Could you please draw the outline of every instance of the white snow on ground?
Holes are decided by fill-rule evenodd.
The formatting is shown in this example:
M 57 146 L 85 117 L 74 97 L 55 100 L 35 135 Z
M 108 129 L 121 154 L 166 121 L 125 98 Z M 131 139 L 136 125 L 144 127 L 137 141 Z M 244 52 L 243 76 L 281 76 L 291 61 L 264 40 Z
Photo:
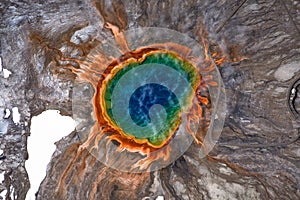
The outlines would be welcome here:
M 0 198 L 1 196 L 3 200 L 4 198 L 5 200 L 6 196 L 7 190 L 3 190 L 0 194 Z
M 4 78 L 8 78 L 12 73 L 12 72 L 4 68 L 3 69 L 3 76 Z
M 3 77 L 5 78 L 7 78 L 13 73 L 7 69 L 3 68 L 2 56 L 1 58 L 0 56 L 0 74 L 3 70 Z
M 9 117 L 11 113 L 9 109 L 5 109 L 5 116 L 2 118 L 6 119 L 9 118 Z
M 3 174 L 0 174 L 0 184 L 4 179 L 4 171 Z M 3 150 L 0 149 L 0 157 L 3 153 Z M 0 160 L 0 166 L 2 164 L 2 160 Z
M 159 196 L 155 199 L 158 200 L 164 200 L 164 196 Z
M 1 184 L 4 180 L 4 172 L 0 173 L 0 182 Z
M 4 173 L 6 172 L 2 172 L 1 174 L 0 172 L 0 182 L 1 184 L 4 180 Z M 6 194 L 6 190 L 5 190 L 0 193 L 0 197 L 2 197 L 2 199 L 5 199 Z M 1 151 L 0 149 L 0 156 L 3 152 L 2 149 Z M 1 160 L 0 163 L 1 165 Z
M 2 62 L 2 57 L 0 57 L 0 73 L 3 69 Z
M 21 116 L 17 107 L 13 107 L 12 110 L 12 117 L 13 121 L 15 124 L 19 124 L 20 122 L 20 116 Z
M 26 161 L 25 166 L 28 173 L 29 178 L 31 187 L 26 196 L 26 200 L 35 200 L 35 194 L 38 190 L 40 184 L 44 178 L 46 174 L 46 169 L 51 157 L 55 150 L 55 146 L 54 143 L 70 133 L 75 129 L 75 121 L 71 117 L 65 116 L 61 116 L 57 110 L 47 110 L 39 115 L 32 118 L 31 123 L 31 135 L 28 137 L 27 148 L 29 156 L 29 160 Z

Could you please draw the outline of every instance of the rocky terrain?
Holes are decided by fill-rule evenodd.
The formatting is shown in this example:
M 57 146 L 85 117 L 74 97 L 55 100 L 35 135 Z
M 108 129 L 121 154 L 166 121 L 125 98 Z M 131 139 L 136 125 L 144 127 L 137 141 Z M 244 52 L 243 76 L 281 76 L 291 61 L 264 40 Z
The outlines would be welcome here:
M 169 0 L 131 1 L 127 0 L 41 1 L 1 0 L 0 5 L 0 54 L 1 58 L 0 79 L 0 178 L 0 192 L 7 191 L 2 199 L 24 199 L 30 186 L 24 163 L 28 157 L 27 148 L 27 139 L 30 135 L 31 118 L 48 109 L 58 109 L 64 115 L 72 116 L 72 92 L 75 76 L 70 70 L 59 67 L 62 52 L 70 57 L 74 56 L 78 59 L 84 59 L 98 43 L 113 35 L 104 25 L 108 22 L 124 30 L 140 27 L 163 27 L 181 32 L 200 42 L 204 36 L 209 42 L 211 50 L 219 49 L 227 59 L 219 67 L 226 90 L 227 102 L 227 113 L 224 128 L 217 144 L 207 157 L 199 160 L 198 147 L 195 143 L 177 160 L 166 168 L 151 173 L 131 174 L 111 169 L 96 160 L 86 151 L 81 152 L 80 157 L 75 155 L 81 142 L 75 131 L 68 136 L 56 143 L 57 148 L 47 169 L 47 175 L 41 185 L 36 199 L 155 199 L 159 196 L 170 199 L 300 199 L 300 193 L 300 99 L 299 93 L 300 65 L 300 2 L 296 0 L 215 0 L 189 0 L 185 1 Z M 70 162 L 74 163 L 74 168 L 69 169 L 69 174 L 61 188 L 57 188 L 62 173 Z M 80 174 L 82 168 L 86 168 L 84 174 Z

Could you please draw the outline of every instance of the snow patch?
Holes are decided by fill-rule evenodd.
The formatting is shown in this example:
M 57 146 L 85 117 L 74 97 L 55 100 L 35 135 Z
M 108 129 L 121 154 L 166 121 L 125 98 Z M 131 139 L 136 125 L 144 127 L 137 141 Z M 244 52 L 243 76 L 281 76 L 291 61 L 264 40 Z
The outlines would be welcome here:
M 0 73 L 3 69 L 2 60 L 2 57 L 0 57 Z
M 5 134 L 7 132 L 8 126 L 8 122 L 6 121 L 0 121 L 0 135 L 3 134 Z
M 20 122 L 20 118 L 21 116 L 17 107 L 13 107 L 12 110 L 12 117 L 13 121 L 17 126 Z
M 3 69 L 3 76 L 4 78 L 8 78 L 12 73 L 12 72 L 4 68 Z
M 5 116 L 2 118 L 6 119 L 9 118 L 9 117 L 11 113 L 9 109 L 5 109 Z
M 46 174 L 47 165 L 50 161 L 51 157 L 55 150 L 55 146 L 54 143 L 70 133 L 75 129 L 75 121 L 71 117 L 59 115 L 59 111 L 55 110 L 47 110 L 37 116 L 34 116 L 31 121 L 31 134 L 28 138 L 27 146 L 28 150 L 29 158 L 25 163 L 26 170 L 27 170 L 31 187 L 26 196 L 26 200 L 31 200 L 35 199 L 35 194 L 38 190 L 40 185 Z
M 0 182 L 1 184 L 4 180 L 4 172 L 0 173 Z
M 3 200 L 4 198 L 5 200 L 6 196 L 7 190 L 3 190 L 0 194 L 0 198 L 1 196 Z
M 164 200 L 164 196 L 159 196 L 155 199 L 158 200 Z
M 12 187 L 10 191 L 11 191 L 10 195 L 13 199 L 17 199 L 15 193 L 15 189 Z

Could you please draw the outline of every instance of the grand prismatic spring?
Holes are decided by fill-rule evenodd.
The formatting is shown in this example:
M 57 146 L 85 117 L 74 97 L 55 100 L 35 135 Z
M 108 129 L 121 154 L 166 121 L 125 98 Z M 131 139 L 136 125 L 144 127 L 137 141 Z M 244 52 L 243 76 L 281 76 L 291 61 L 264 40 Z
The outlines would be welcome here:
M 199 158 L 205 157 L 214 146 L 221 132 L 225 117 L 225 96 L 221 79 L 216 64 L 224 62 L 222 58 L 214 62 L 205 45 L 201 45 L 185 35 L 168 29 L 160 28 L 142 28 L 130 30 L 123 32 L 108 22 L 105 26 L 112 31 L 114 37 L 96 46 L 87 56 L 85 60 L 78 60 L 61 56 L 61 61 L 77 63 L 77 65 L 65 64 L 60 66 L 72 71 L 76 76 L 73 92 L 73 117 L 77 123 L 77 133 L 82 142 L 77 148 L 76 155 L 69 163 L 60 177 L 58 188 L 59 192 L 63 192 L 63 186 L 71 171 L 78 159 L 84 159 L 84 150 L 88 150 L 90 154 L 108 167 L 125 172 L 134 173 L 149 172 L 165 167 L 180 157 L 189 147 L 193 141 L 199 145 Z M 81 173 L 84 173 L 85 160 L 81 167 Z M 69 151 L 74 151 L 73 146 Z
M 167 29 L 157 28 L 149 28 L 137 29 L 121 32 L 113 25 L 107 23 L 107 27 L 111 29 L 115 37 L 98 46 L 90 54 L 87 59 L 80 64 L 80 70 L 71 68 L 78 76 L 77 84 L 74 88 L 73 101 L 74 118 L 81 122 L 86 121 L 78 125 L 78 131 L 83 143 L 82 148 L 86 148 L 99 160 L 109 166 L 123 171 L 134 172 L 153 171 L 161 168 L 171 163 L 185 152 L 193 140 L 204 148 L 201 157 L 212 147 L 213 139 L 217 134 L 208 136 L 210 143 L 205 144 L 204 139 L 209 128 L 212 115 L 217 116 L 213 111 L 221 97 L 225 102 L 225 96 L 219 97 L 221 85 L 218 84 L 218 76 L 215 66 L 211 61 L 205 49 L 193 40 L 182 34 Z M 86 120 L 91 117 L 89 113 L 83 115 L 82 106 L 93 106 L 94 119 Z M 81 94 L 83 90 L 92 90 L 89 97 L 83 98 Z M 223 122 L 224 114 L 219 114 L 220 127 Z M 216 93 L 212 95 L 210 91 L 215 89 Z M 91 131 L 85 128 L 90 126 Z M 87 84 L 92 85 L 91 89 Z

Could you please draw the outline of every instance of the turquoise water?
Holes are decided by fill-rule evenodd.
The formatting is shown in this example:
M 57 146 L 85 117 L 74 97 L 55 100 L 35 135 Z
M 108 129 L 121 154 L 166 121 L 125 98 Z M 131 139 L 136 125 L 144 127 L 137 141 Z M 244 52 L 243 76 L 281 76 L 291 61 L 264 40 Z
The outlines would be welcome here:
M 194 89 L 199 79 L 199 75 L 193 65 L 181 59 L 170 53 L 159 52 L 148 56 L 141 62 L 133 62 L 128 64 L 121 69 L 107 82 L 106 89 L 104 93 L 106 111 L 111 121 L 117 126 L 122 129 L 125 135 L 132 136 L 139 140 L 147 139 L 149 143 L 155 146 L 159 146 L 165 143 L 176 131 L 181 122 L 181 114 L 186 108 L 191 98 L 194 93 Z

